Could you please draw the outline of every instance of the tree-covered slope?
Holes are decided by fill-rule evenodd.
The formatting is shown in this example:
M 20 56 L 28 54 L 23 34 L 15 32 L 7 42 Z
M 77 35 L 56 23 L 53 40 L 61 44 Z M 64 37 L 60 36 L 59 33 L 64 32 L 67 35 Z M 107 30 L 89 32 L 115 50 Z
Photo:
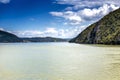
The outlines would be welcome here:
M 3 31 L 0 30 L 0 42 L 22 42 L 22 40 L 15 35 L 7 32 Z
M 120 44 L 120 8 L 116 10 L 112 12 L 111 12 L 107 15 L 102 18 L 102 19 L 97 22 L 93 24 L 88 27 L 75 38 L 69 41 L 72 42 L 78 43 L 93 44 Z

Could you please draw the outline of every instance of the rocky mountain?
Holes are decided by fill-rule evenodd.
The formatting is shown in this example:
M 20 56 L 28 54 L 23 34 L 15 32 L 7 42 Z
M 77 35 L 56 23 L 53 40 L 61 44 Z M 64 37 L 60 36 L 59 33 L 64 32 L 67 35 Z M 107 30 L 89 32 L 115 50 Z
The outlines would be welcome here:
M 75 43 L 91 44 L 120 44 L 120 8 L 116 10 L 111 12 L 107 15 L 102 18 L 102 19 L 97 22 L 93 24 L 88 27 L 76 37 L 69 41 Z
M 0 42 L 7 42 L 5 43 L 10 42 L 22 42 L 22 39 L 21 39 L 15 35 L 14 34 L 3 31 L 0 30 Z

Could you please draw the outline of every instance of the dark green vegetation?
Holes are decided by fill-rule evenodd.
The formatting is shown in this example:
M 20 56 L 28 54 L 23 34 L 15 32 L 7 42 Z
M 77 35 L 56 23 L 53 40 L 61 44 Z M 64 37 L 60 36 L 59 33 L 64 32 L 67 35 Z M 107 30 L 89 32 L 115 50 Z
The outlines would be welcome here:
M 89 44 L 120 44 L 120 8 L 116 10 L 112 12 L 111 12 L 107 15 L 102 18 L 102 19 L 97 22 L 93 24 L 88 27 L 76 37 L 73 39 L 69 41 L 72 42 L 78 43 Z
M 16 35 L 3 31 L 0 30 L 0 42 L 7 42 L 5 43 L 10 42 L 22 42 L 22 39 L 18 38 Z
M 0 30 L 0 42 L 6 43 L 11 42 L 65 42 L 69 40 L 65 39 L 57 38 L 47 37 L 43 37 L 45 38 L 41 37 L 29 38 L 20 38 L 13 34 L 3 31 Z
M 31 38 L 22 38 L 24 42 L 65 42 L 66 41 L 67 42 L 69 40 L 65 39 L 58 38 L 48 37 L 35 37 Z

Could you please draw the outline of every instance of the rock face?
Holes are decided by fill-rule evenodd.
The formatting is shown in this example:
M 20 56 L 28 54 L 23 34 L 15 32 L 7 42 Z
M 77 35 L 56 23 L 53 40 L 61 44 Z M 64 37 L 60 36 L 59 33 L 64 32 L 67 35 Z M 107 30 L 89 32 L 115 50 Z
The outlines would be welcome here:
M 0 30 L 0 42 L 6 42 L 4 43 L 11 42 L 22 42 L 22 40 L 15 35 L 7 32 L 3 31 Z
M 111 12 L 107 15 L 102 18 L 102 19 L 97 22 L 93 24 L 88 27 L 76 37 L 69 41 L 75 43 L 90 44 L 120 44 L 120 8 L 116 10 L 112 12 Z

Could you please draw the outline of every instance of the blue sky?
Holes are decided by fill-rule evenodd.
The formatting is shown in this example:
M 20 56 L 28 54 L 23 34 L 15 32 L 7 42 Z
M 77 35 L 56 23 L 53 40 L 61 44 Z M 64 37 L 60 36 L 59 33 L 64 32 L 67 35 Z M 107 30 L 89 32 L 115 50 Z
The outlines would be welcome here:
M 120 0 L 79 0 L 0 0 L 0 29 L 3 30 L 8 31 L 15 34 L 20 37 L 45 37 L 47 36 L 65 38 L 71 38 L 76 36 L 77 35 L 89 25 L 97 21 L 105 15 L 114 10 L 118 8 L 119 8 Z

